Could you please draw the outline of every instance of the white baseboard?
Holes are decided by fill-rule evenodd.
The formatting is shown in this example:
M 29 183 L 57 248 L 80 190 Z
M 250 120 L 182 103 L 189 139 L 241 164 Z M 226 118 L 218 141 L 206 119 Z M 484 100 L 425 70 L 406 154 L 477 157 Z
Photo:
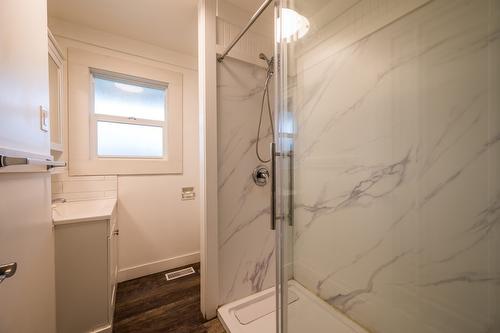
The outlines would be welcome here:
M 147 275 L 152 274 L 186 265 L 192 264 L 196 263 L 200 261 L 200 252 L 195 252 L 184 255 L 176 257 L 166 259 L 141 265 L 120 269 L 118 273 L 118 282 L 129 280 Z
M 111 333 L 112 331 L 112 327 L 111 325 L 107 325 L 107 326 L 102 327 L 92 331 L 89 332 L 91 333 Z

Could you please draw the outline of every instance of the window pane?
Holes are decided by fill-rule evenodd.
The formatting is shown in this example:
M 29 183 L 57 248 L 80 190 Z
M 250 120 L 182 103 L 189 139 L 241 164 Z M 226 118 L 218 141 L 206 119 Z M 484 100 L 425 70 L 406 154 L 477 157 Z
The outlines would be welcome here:
M 163 127 L 139 125 L 97 121 L 97 156 L 104 156 L 140 157 L 163 157 Z
M 130 117 L 163 121 L 165 117 L 166 108 L 165 103 L 167 91 L 166 87 L 153 87 L 144 85 L 142 86 L 135 83 L 125 83 L 111 79 L 107 79 L 100 76 L 94 76 L 94 112 L 97 114 L 102 114 L 115 116 Z

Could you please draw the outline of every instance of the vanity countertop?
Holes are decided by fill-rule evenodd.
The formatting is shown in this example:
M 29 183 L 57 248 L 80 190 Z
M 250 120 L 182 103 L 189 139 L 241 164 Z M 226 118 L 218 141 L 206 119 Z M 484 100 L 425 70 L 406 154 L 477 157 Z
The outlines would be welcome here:
M 110 219 L 116 208 L 117 199 L 114 198 L 110 199 L 91 200 L 83 201 L 78 201 L 59 203 L 52 205 L 52 214 L 53 224 L 57 226 L 58 225 L 83 222 L 102 220 Z

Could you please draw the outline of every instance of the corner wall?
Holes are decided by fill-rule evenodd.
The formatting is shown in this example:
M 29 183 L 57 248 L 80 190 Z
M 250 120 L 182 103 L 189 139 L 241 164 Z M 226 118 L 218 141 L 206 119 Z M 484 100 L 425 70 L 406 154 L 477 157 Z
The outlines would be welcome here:
M 263 187 L 256 186 L 251 175 L 255 167 L 263 165 L 270 169 L 269 163 L 263 163 L 258 160 L 255 152 L 257 127 L 259 123 L 260 107 L 266 73 L 261 67 L 230 58 L 226 58 L 223 63 L 218 64 L 217 80 L 218 94 L 218 196 L 219 234 L 219 266 L 220 274 L 219 283 L 220 303 L 224 304 L 247 296 L 273 286 L 275 281 L 275 233 L 270 228 L 270 183 Z M 263 113 L 261 135 L 259 144 L 261 157 L 269 159 L 269 145 L 272 139 L 266 108 Z
M 269 6 L 264 13 L 236 45 L 222 63 L 217 62 L 217 86 L 218 186 L 218 230 L 219 304 L 225 304 L 274 286 L 275 282 L 275 234 L 269 226 L 270 183 L 261 188 L 255 184 L 252 178 L 253 169 L 263 164 L 270 168 L 269 163 L 262 163 L 257 159 L 255 150 L 262 95 L 266 76 L 265 63 L 257 57 L 261 51 L 271 58 L 273 51 L 273 30 L 272 15 L 273 7 Z M 225 1 L 220 1 L 217 18 L 217 52 L 221 53 L 237 35 L 253 14 L 245 11 Z M 262 120 L 260 151 L 263 158 L 269 158 L 269 145 L 272 139 L 269 119 L 265 108 Z M 275 105 L 271 96 L 271 107 Z

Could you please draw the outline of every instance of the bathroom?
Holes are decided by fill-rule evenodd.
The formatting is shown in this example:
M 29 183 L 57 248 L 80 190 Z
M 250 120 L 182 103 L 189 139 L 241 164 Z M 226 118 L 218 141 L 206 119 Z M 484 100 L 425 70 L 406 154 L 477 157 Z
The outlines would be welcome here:
M 498 333 L 500 324 L 500 0 L 5 0 L 0 3 L 0 262 L 0 333 L 152 332 L 265 333 L 335 332 L 340 333 Z

